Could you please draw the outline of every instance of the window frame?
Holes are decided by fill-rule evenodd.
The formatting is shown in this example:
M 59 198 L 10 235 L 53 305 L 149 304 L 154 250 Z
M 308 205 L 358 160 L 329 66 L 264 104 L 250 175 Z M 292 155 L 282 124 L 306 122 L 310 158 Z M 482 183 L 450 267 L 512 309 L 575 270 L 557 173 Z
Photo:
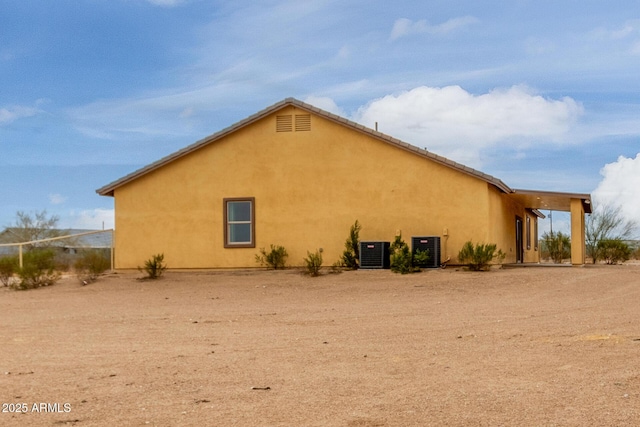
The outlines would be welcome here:
M 224 240 L 224 248 L 256 248 L 255 239 L 255 197 L 235 197 L 233 198 L 223 198 L 223 218 Z M 234 202 L 250 202 L 250 242 L 241 242 L 237 243 L 229 242 L 229 226 L 237 222 L 230 222 L 228 218 L 228 212 L 229 204 Z M 245 221 L 237 223 L 247 223 Z

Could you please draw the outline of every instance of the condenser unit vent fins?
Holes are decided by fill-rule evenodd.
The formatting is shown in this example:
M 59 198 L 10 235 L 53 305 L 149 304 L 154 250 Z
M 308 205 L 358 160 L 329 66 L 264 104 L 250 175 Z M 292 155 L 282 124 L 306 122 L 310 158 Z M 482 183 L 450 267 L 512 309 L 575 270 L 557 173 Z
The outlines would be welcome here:
M 293 119 L 292 115 L 278 115 L 276 118 L 276 132 L 292 132 L 293 130 Z
M 305 131 L 310 131 L 311 129 L 311 118 L 310 114 L 304 114 L 300 115 L 296 115 L 295 118 L 295 130 L 296 132 Z
M 440 242 L 440 236 L 420 236 L 418 237 L 412 237 L 412 253 L 415 254 L 417 250 L 428 251 L 429 259 L 418 267 L 425 268 L 435 268 L 439 267 L 441 263 Z
M 390 261 L 389 252 L 390 242 L 378 241 L 360 241 L 360 252 L 359 256 L 360 268 L 365 269 L 386 269 L 390 268 Z

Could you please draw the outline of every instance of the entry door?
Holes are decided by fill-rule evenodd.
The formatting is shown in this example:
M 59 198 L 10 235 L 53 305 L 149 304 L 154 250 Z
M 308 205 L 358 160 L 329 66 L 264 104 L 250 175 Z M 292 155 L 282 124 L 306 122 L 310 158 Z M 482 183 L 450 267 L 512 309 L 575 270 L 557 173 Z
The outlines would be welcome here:
M 523 263 L 524 259 L 523 233 L 523 218 L 516 216 L 516 263 Z

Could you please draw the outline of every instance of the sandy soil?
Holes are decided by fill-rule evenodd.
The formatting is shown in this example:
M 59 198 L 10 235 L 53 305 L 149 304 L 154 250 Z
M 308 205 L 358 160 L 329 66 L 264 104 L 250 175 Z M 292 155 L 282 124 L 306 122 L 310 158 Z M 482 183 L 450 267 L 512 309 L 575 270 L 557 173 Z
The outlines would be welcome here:
M 139 273 L 109 274 L 89 286 L 81 286 L 75 278 L 67 278 L 52 287 L 23 292 L 0 289 L 1 348 L 0 353 L 0 425 L 7 426 L 215 426 L 521 426 L 640 426 L 640 266 L 594 266 L 583 268 L 519 268 L 477 273 L 445 269 L 404 276 L 387 271 L 367 270 L 310 278 L 293 271 L 169 272 L 159 281 L 138 281 Z

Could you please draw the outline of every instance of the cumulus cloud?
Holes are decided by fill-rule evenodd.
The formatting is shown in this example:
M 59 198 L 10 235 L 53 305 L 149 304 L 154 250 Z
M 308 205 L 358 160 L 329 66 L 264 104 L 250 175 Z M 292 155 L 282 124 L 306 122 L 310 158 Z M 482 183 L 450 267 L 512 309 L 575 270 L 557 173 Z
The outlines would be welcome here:
M 429 24 L 428 21 L 424 20 L 413 21 L 406 18 L 400 18 L 395 21 L 391 32 L 390 39 L 395 40 L 408 35 L 417 34 L 423 34 L 440 35 L 447 34 L 459 29 L 470 25 L 479 22 L 478 19 L 472 16 L 464 16 L 450 19 L 441 24 L 433 25 Z
M 329 97 L 324 97 L 310 96 L 306 98 L 305 97 L 304 102 L 305 102 L 319 108 L 334 114 L 342 116 L 346 116 L 343 110 Z
M 115 219 L 113 209 L 96 208 L 98 209 L 83 210 L 81 211 L 73 211 L 66 215 L 61 215 L 61 222 L 64 222 L 67 228 L 78 229 L 91 229 L 93 230 L 110 229 L 114 228 Z
M 378 122 L 380 131 L 431 151 L 469 165 L 479 167 L 479 154 L 482 150 L 507 142 L 513 148 L 524 148 L 533 141 L 544 141 L 561 143 L 568 139 L 569 132 L 583 112 L 582 106 L 571 98 L 549 99 L 536 94 L 529 88 L 522 86 L 494 90 L 480 95 L 474 95 L 457 86 L 441 87 L 420 87 L 395 95 L 389 95 L 371 102 L 358 110 L 352 119 L 368 127 L 374 127 L 374 123 Z
M 610 163 L 604 166 L 600 172 L 603 178 L 597 188 L 592 192 L 596 209 L 600 205 L 620 206 L 623 214 L 626 219 L 640 221 L 640 153 L 638 153 L 635 158 L 619 157 L 616 162 Z

